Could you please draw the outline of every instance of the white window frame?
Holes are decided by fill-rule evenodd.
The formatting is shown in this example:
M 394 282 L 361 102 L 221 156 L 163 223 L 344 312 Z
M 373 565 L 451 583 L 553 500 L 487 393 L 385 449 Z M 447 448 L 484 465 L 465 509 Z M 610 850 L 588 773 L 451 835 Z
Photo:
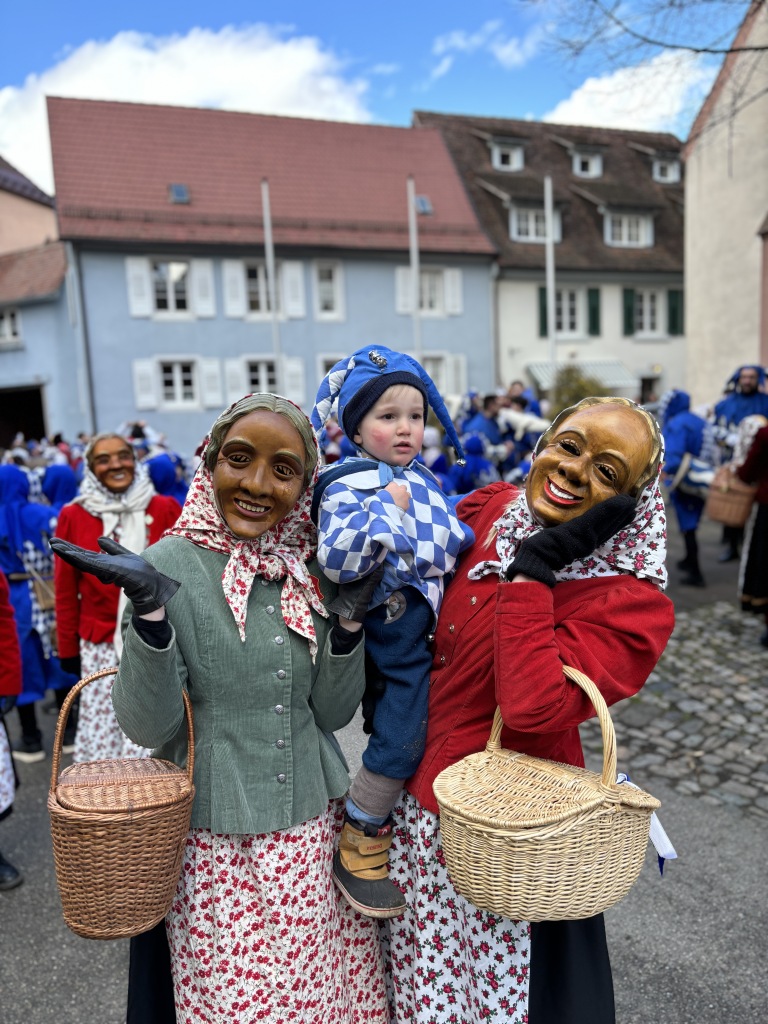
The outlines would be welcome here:
M 666 290 L 659 288 L 634 288 L 634 338 L 641 340 L 662 337 L 666 335 Z
M 676 159 L 654 159 L 652 163 L 652 177 L 655 182 L 663 184 L 676 184 L 680 182 L 681 178 L 681 172 L 680 161 Z
M 605 244 L 612 247 L 629 248 L 651 248 L 654 244 L 654 225 L 652 216 L 648 214 L 634 213 L 618 213 L 607 210 L 604 215 L 604 240 Z
M 555 322 L 556 338 L 564 339 L 586 338 L 588 334 L 587 329 L 587 293 L 585 288 L 579 287 L 563 287 L 555 289 Z M 564 309 L 563 302 L 567 302 L 567 310 L 568 324 L 566 325 L 563 315 Z
M 188 259 L 176 259 L 164 257 L 151 257 L 149 261 L 153 314 L 155 318 L 160 319 L 189 320 L 194 318 L 192 287 L 192 261 Z M 181 309 L 176 308 L 177 298 L 173 279 L 170 272 L 173 267 L 185 267 L 185 308 Z M 157 268 L 163 265 L 167 267 L 169 272 L 165 274 L 166 293 L 168 306 L 164 310 L 158 307 Z
M 134 402 L 137 410 L 155 409 L 180 412 L 200 410 L 210 408 L 220 408 L 223 404 L 221 362 L 218 358 L 174 353 L 132 360 Z M 166 395 L 165 388 L 165 367 L 170 367 L 172 394 Z M 190 385 L 189 394 L 184 394 L 185 383 L 182 378 L 185 368 L 189 368 Z
M 319 259 L 312 262 L 313 301 L 314 317 L 316 321 L 328 321 L 339 322 L 345 320 L 344 283 L 343 265 L 340 261 Z M 323 309 L 323 296 L 328 288 L 332 297 L 332 309 Z M 331 280 L 329 285 L 321 280 L 321 274 L 331 271 Z
M 602 155 L 598 154 L 581 152 L 577 150 L 572 153 L 572 170 L 574 175 L 581 178 L 588 178 L 592 179 L 601 177 L 603 173 L 603 164 Z M 588 167 L 584 170 L 581 165 L 583 161 L 587 161 Z
M 247 358 L 245 362 L 246 389 L 250 392 L 274 393 L 277 389 L 277 362 L 274 356 L 255 356 Z
M 195 358 L 169 359 L 158 359 L 157 364 L 159 380 L 159 395 L 160 407 L 168 411 L 176 410 L 197 409 L 201 408 L 199 370 Z M 183 395 L 184 382 L 182 377 L 185 367 L 189 367 L 191 371 L 191 394 L 188 398 Z M 170 367 L 173 380 L 173 386 L 174 394 L 170 397 L 166 394 L 165 381 L 165 367 Z
M 22 344 L 21 318 L 20 311 L 15 307 L 7 307 L 0 310 L 0 346 L 5 347 L 15 347 Z
M 493 142 L 490 144 L 491 154 L 491 164 L 494 169 L 504 172 L 516 172 L 524 169 L 524 150 L 522 145 L 517 145 L 509 143 Z
M 419 315 L 427 320 L 463 315 L 463 277 L 461 268 L 426 265 L 422 264 L 419 269 Z M 396 267 L 395 276 L 395 296 L 396 312 L 400 314 L 412 314 L 411 267 Z
M 513 206 L 509 209 L 509 231 L 511 240 L 531 244 L 543 244 L 546 240 L 546 228 L 544 207 L 524 206 Z M 554 242 L 558 244 L 561 240 L 561 218 L 560 211 L 556 209 L 553 212 L 553 228 Z
M 256 321 L 272 319 L 272 312 L 269 303 L 269 294 L 267 272 L 267 264 L 265 259 L 250 259 L 242 261 L 243 271 L 245 282 L 245 297 L 246 319 Z M 282 290 L 282 268 L 280 263 L 276 263 L 274 288 L 277 318 L 284 319 Z M 259 297 L 262 305 L 261 309 L 251 309 L 251 291 L 249 275 L 249 270 L 256 270 L 256 280 Z

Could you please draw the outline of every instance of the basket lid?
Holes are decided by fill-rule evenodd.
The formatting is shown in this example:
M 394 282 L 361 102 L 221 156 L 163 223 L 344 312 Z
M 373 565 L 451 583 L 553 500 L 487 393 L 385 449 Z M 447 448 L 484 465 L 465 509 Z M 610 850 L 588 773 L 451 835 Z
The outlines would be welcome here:
M 466 757 L 443 770 L 436 778 L 433 787 L 439 807 L 472 822 L 489 827 L 520 830 L 558 823 L 602 805 L 626 806 L 650 811 L 660 806 L 659 801 L 642 790 L 624 785 L 603 785 L 600 774 L 585 769 L 502 749 L 493 751 L 487 750 Z
M 54 795 L 61 807 L 74 811 L 95 812 L 135 811 L 157 808 L 180 802 L 187 798 L 193 789 L 186 771 L 169 761 L 150 757 L 101 760 L 72 764 L 60 773 Z

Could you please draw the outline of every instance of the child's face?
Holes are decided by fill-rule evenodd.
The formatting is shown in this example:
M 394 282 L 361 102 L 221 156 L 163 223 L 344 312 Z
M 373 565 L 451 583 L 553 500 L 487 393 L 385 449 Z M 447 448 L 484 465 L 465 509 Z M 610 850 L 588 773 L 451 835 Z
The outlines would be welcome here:
M 405 466 L 415 458 L 422 446 L 424 430 L 424 398 L 417 389 L 408 385 L 394 385 L 386 390 L 359 423 L 358 430 L 352 440 L 377 460 L 395 466 Z

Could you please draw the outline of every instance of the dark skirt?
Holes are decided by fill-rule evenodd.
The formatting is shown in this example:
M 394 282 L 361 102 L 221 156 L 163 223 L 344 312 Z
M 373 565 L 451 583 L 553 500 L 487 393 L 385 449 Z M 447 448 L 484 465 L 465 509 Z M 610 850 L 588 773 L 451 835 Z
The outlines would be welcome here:
M 531 923 L 531 955 L 528 1021 L 532 1024 L 615 1024 L 614 992 L 603 914 L 580 920 Z
M 748 529 L 749 542 L 744 564 L 740 598 L 742 610 L 758 613 L 768 613 L 768 504 L 758 504 L 754 521 Z

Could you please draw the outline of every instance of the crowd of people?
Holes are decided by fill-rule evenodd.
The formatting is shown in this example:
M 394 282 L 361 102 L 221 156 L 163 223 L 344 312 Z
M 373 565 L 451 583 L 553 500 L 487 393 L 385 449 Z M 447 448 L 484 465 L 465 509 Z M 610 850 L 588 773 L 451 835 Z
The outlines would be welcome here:
M 485 747 L 497 705 L 504 721 L 503 746 L 583 767 L 578 727 L 595 709 L 563 672 L 570 665 L 593 679 L 609 705 L 638 692 L 657 663 L 674 626 L 666 588 L 666 490 L 685 542 L 682 583 L 705 585 L 696 540 L 708 469 L 726 460 L 744 480 L 766 481 L 747 536 L 742 598 L 751 611 L 768 609 L 768 545 L 761 538 L 768 525 L 768 400 L 759 368 L 741 367 L 713 410 L 692 410 L 685 391 L 665 394 L 655 415 L 627 398 L 587 398 L 553 416 L 520 381 L 498 394 L 470 394 L 451 412 L 423 368 L 410 357 L 380 346 L 362 348 L 330 369 L 309 416 L 285 397 L 249 394 L 216 417 L 194 467 L 167 450 L 145 423 L 52 445 L 15 439 L 0 468 L 0 822 L 12 810 L 16 762 L 45 758 L 38 715 L 48 690 L 54 712 L 76 680 L 103 667 L 117 670 L 86 687 L 64 741 L 76 761 L 155 754 L 181 764 L 187 755 L 183 689 L 194 708 L 196 794 L 176 894 L 164 922 L 131 940 L 127 1024 L 227 1020 L 340 1024 L 381 1021 L 450 1024 L 500 1015 L 514 1024 L 613 1024 L 613 989 L 602 915 L 580 921 L 516 922 L 477 908 L 458 893 L 446 868 L 433 782 L 440 770 Z M 350 723 L 361 704 L 368 741 L 353 781 L 333 733 Z M 18 886 L 22 874 L 0 855 L 0 890 Z M 742 540 L 726 535 L 726 556 Z

